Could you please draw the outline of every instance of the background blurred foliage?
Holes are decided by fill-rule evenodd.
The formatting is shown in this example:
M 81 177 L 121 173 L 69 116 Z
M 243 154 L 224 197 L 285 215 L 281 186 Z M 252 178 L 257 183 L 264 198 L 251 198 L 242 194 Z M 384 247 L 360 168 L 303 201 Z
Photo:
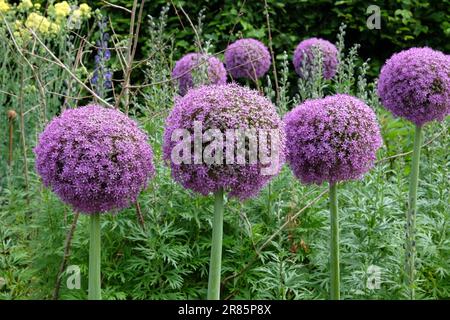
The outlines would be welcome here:
M 364 60 L 370 57 L 372 62 L 369 75 L 376 76 L 381 65 L 392 53 L 411 46 L 429 46 L 445 52 L 450 52 L 450 1 L 398 0 L 369 1 L 365 0 L 343 0 L 339 1 L 325 0 L 312 1 L 308 0 L 267 0 L 271 22 L 274 49 L 278 59 L 285 50 L 291 57 L 297 43 L 303 39 L 314 36 L 322 37 L 333 42 L 339 26 L 343 21 L 347 26 L 347 40 L 350 46 L 356 42 L 362 45 L 360 56 Z M 167 30 L 171 30 L 175 43 L 175 60 L 186 53 L 195 50 L 194 34 L 185 15 L 180 10 L 181 5 L 195 24 L 199 10 L 206 8 L 203 30 L 205 39 L 210 39 L 217 52 L 225 49 L 228 43 L 235 40 L 241 32 L 243 37 L 252 37 L 260 39 L 267 44 L 267 26 L 263 0 L 225 1 L 212 0 L 190 1 L 173 0 L 170 7 Z M 105 9 L 116 23 L 116 33 L 127 35 L 129 26 L 128 18 L 123 11 L 110 7 Z M 366 12 L 368 5 L 378 5 L 381 10 L 381 30 L 371 30 L 367 28 L 366 21 L 369 16 Z M 146 1 L 145 8 L 146 15 L 158 16 L 161 9 L 168 1 L 162 0 Z M 140 55 L 145 57 L 146 49 L 152 44 L 147 42 L 146 32 L 148 31 L 144 23 Z M 134 1 L 126 0 L 110 0 L 109 3 L 131 8 Z M 103 1 L 87 1 L 95 8 L 105 5 Z

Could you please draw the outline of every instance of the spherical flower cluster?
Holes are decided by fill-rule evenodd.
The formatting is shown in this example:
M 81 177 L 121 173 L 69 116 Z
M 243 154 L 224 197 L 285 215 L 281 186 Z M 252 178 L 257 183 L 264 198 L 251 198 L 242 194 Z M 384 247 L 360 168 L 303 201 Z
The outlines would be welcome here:
M 304 183 L 313 183 L 320 184 L 326 180 L 332 183 L 352 179 L 358 179 L 373 166 L 377 149 L 383 144 L 375 114 L 367 105 L 357 98 L 342 94 L 338 94 L 321 99 L 308 100 L 295 108 L 285 116 L 287 147 L 288 152 L 287 159 L 296 177 Z
M 226 84 L 226 71 L 224 66 L 222 62 L 218 59 L 212 56 L 207 58 L 207 62 L 202 60 L 202 55 L 197 53 L 189 53 L 176 62 L 175 66 L 172 72 L 172 78 L 176 79 L 178 83 L 179 87 L 179 92 L 182 96 L 186 94 L 188 90 L 194 86 L 192 73 L 194 70 L 199 68 L 202 63 L 207 63 L 208 80 L 209 84 Z
M 437 120 L 441 121 L 446 115 L 450 114 L 450 56 L 446 55 L 441 52 L 426 47 L 424 48 L 413 48 L 394 54 L 391 58 L 387 60 L 381 71 L 378 83 L 378 94 L 383 105 L 388 109 L 396 116 L 404 117 L 417 125 L 422 125 L 430 121 Z
M 70 14 L 71 10 L 71 8 L 67 1 L 63 1 L 54 5 L 54 11 L 57 18 L 57 19 L 61 19 L 66 17 Z
M 83 17 L 82 16 L 82 11 L 79 9 L 75 9 L 72 13 L 69 20 L 68 24 L 69 28 L 76 28 L 81 22 Z
M 302 68 L 304 64 L 307 70 L 311 69 L 314 59 L 314 52 L 313 48 L 318 48 L 316 49 L 321 51 L 323 64 L 322 65 L 323 78 L 330 79 L 336 74 L 338 62 L 338 51 L 334 44 L 326 40 L 318 38 L 310 38 L 299 43 L 294 52 L 293 62 L 295 70 L 299 76 L 302 76 Z M 306 57 L 306 61 L 302 60 Z
M 73 10 L 68 20 L 68 25 L 70 29 L 79 29 L 81 26 L 81 22 L 90 18 L 91 16 L 91 8 L 86 4 L 82 4 L 79 6 L 80 7 Z
M 227 70 L 233 78 L 247 78 L 255 80 L 263 76 L 269 69 L 271 65 L 271 57 L 269 52 L 265 45 L 259 41 L 251 38 L 249 39 L 240 39 L 228 46 L 225 52 L 225 62 Z
M 5 13 L 10 10 L 10 5 L 4 0 L 0 0 L 0 12 Z
M 148 180 L 154 173 L 154 168 L 152 162 L 152 151 L 146 135 L 138 127 L 137 123 L 115 109 L 109 109 L 96 105 L 89 105 L 81 108 L 67 110 L 60 116 L 52 120 L 40 136 L 38 144 L 34 151 L 36 155 L 36 169 L 42 178 L 44 185 L 49 186 L 62 200 L 71 205 L 76 211 L 87 214 L 104 212 L 127 207 L 131 202 L 135 201 L 139 192 L 146 187 Z
M 189 90 L 187 94 L 177 101 L 174 108 L 166 121 L 164 136 L 163 151 L 165 161 L 170 162 L 173 178 L 184 187 L 205 195 L 222 189 L 231 196 L 236 197 L 242 200 L 256 195 L 271 178 L 279 173 L 285 159 L 285 142 L 284 125 L 271 102 L 256 91 L 234 84 L 225 85 L 211 85 Z M 201 123 L 202 127 L 200 134 L 205 134 L 211 129 L 219 130 L 224 142 L 213 151 L 223 155 L 220 161 L 208 164 L 205 160 L 205 153 L 208 147 L 203 144 L 202 161 L 195 162 L 195 153 L 189 147 L 188 156 L 188 162 L 178 163 L 174 161 L 173 154 L 174 148 L 181 142 L 172 136 L 176 130 L 184 129 L 189 132 L 189 141 L 193 141 L 195 150 L 195 124 Z M 246 141 L 245 161 L 239 162 L 238 158 L 240 153 L 237 141 L 244 136 L 237 134 L 231 140 L 228 134 L 238 131 L 252 130 L 252 128 L 260 132 L 266 132 L 268 135 L 259 136 L 258 140 Z M 250 158 L 251 143 L 256 143 L 255 148 L 260 150 L 257 161 L 251 163 Z M 270 161 L 262 160 L 266 156 L 270 157 Z M 270 170 L 264 171 L 268 166 Z M 225 156 L 231 154 L 231 157 Z
M 22 0 L 18 6 L 16 7 L 20 10 L 27 11 L 33 8 L 33 4 L 31 0 Z
M 47 18 L 37 13 L 33 12 L 28 16 L 28 17 L 25 23 L 26 27 L 42 33 L 43 34 L 56 34 L 58 33 L 60 29 L 59 25 L 49 21 Z
M 13 25 L 13 33 L 17 40 L 17 41 L 28 40 L 30 36 L 30 34 L 28 30 L 24 27 L 23 22 L 19 20 L 15 20 L 15 21 Z
M 84 3 L 82 4 L 80 4 L 79 9 L 81 12 L 81 16 L 86 18 L 90 18 L 91 17 L 91 13 L 92 9 L 91 8 L 88 4 Z

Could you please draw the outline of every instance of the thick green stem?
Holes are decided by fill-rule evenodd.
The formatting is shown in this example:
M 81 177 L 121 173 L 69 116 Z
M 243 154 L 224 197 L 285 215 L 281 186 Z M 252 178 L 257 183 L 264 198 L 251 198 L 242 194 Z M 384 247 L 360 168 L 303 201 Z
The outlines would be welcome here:
M 209 278 L 207 298 L 209 300 L 220 300 L 220 290 L 221 268 L 222 251 L 223 229 L 224 198 L 223 190 L 218 190 L 215 194 L 214 215 L 212 229 L 212 240 L 211 253 L 209 274 Z
M 339 255 L 339 224 L 337 192 L 337 185 L 334 183 L 330 183 L 329 195 L 330 205 L 330 220 L 331 230 L 330 253 L 330 300 L 340 300 L 340 278 Z
M 101 235 L 100 214 L 92 214 L 90 218 L 90 240 L 89 263 L 89 276 L 88 299 L 91 300 L 101 300 Z
M 415 133 L 410 179 L 408 208 L 407 212 L 406 241 L 406 265 L 407 283 L 411 300 L 415 298 L 415 289 L 414 285 L 415 271 L 415 257 L 416 253 L 415 242 L 415 230 L 416 210 L 416 206 L 418 183 L 420 156 L 420 152 L 422 141 L 422 126 L 416 126 Z

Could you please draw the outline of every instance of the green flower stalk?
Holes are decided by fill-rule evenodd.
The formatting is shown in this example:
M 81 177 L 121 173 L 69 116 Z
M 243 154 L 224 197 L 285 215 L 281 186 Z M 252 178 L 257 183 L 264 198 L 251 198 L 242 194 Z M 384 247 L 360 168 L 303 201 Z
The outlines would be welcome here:
M 190 89 L 182 98 L 178 99 L 166 122 L 163 147 L 164 159 L 171 168 L 172 177 L 184 187 L 206 196 L 213 194 L 215 198 L 209 279 L 207 295 L 207 299 L 220 299 L 220 283 L 223 229 L 224 193 L 241 201 L 256 196 L 267 183 L 280 172 L 284 162 L 285 143 L 284 124 L 279 117 L 271 101 L 254 90 L 234 84 L 210 85 Z M 213 129 L 216 138 L 225 143 L 204 144 L 203 137 L 207 137 Z M 248 135 L 252 131 L 259 133 L 260 139 L 255 135 Z M 257 154 L 251 152 L 253 146 L 258 150 Z M 256 154 L 253 162 L 251 154 Z M 271 162 L 264 161 L 266 157 Z
M 295 176 L 302 182 L 308 184 L 321 184 L 325 182 L 329 182 L 330 220 L 330 300 L 340 300 L 339 228 L 337 184 L 342 181 L 359 179 L 372 168 L 376 156 L 376 152 L 382 143 L 379 127 L 374 112 L 363 101 L 348 95 L 339 94 L 321 99 L 307 100 L 285 115 L 287 148 L 288 152 L 287 160 Z
M 330 212 L 330 228 L 331 232 L 330 243 L 330 298 L 332 300 L 340 300 L 340 282 L 339 247 L 339 218 L 338 209 L 337 186 L 335 183 L 330 183 L 329 190 Z
M 117 212 L 136 202 L 139 194 L 146 186 L 149 180 L 154 174 L 153 155 L 147 136 L 138 126 L 138 124 L 116 109 L 104 108 L 98 105 L 93 104 L 88 106 L 65 110 L 62 114 L 51 121 L 40 136 L 38 144 L 34 151 L 36 155 L 36 170 L 40 175 L 45 186 L 49 187 L 66 203 L 70 204 L 74 211 L 90 216 L 89 280 L 88 295 L 89 300 L 101 300 L 101 235 L 100 215 L 113 211 Z
M 415 299 L 415 286 L 414 282 L 415 276 L 415 258 L 416 254 L 415 241 L 415 235 L 416 207 L 418 183 L 419 172 L 420 154 L 422 139 L 422 126 L 416 125 L 415 131 L 414 146 L 413 150 L 411 171 L 410 175 L 409 196 L 408 207 L 406 219 L 407 219 L 406 236 L 406 265 L 407 281 L 410 299 Z
M 100 213 L 90 215 L 90 237 L 89 260 L 89 275 L 88 298 L 90 300 L 101 300 L 101 236 L 101 232 Z
M 221 265 L 222 253 L 223 231 L 224 198 L 223 190 L 218 190 L 214 195 L 215 199 L 214 210 L 214 214 L 212 228 L 212 240 L 211 253 L 209 275 L 208 289 L 207 298 L 209 300 L 219 300 L 220 298 Z

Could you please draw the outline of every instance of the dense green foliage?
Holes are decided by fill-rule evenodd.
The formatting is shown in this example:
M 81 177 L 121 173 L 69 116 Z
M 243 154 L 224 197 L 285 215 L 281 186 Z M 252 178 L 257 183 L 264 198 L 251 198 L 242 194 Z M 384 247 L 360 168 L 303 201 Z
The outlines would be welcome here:
M 288 1 L 268 1 L 278 60 L 278 93 L 269 78 L 262 81 L 263 91 L 276 102 L 281 114 L 307 98 L 338 92 L 351 93 L 365 100 L 377 113 L 384 141 L 375 168 L 360 181 L 339 185 L 341 240 L 342 299 L 405 299 L 407 295 L 404 279 L 404 227 L 411 157 L 413 125 L 403 120 L 393 118 L 379 103 L 368 70 L 377 71 L 385 56 L 401 47 L 428 43 L 438 49 L 449 51 L 447 19 L 438 14 L 448 15 L 448 1 L 435 3 L 433 8 L 415 1 L 385 2 L 380 7 L 387 8 L 378 37 L 371 38 L 371 31 L 364 29 L 366 1 Z M 164 18 L 144 19 L 140 58 L 148 58 L 135 72 L 136 82 L 149 84 L 132 92 L 130 116 L 136 118 L 149 135 L 155 155 L 156 176 L 139 198 L 140 210 L 146 222 L 140 225 L 135 206 L 115 214 L 102 216 L 102 295 L 104 299 L 202 299 L 206 298 L 211 237 L 213 197 L 202 197 L 184 189 L 171 179 L 170 170 L 162 160 L 161 148 L 164 120 L 172 108 L 175 90 L 169 79 L 174 60 L 189 51 L 196 50 L 192 30 L 182 13 L 174 14 L 172 5 Z M 40 44 L 18 51 L 0 22 L 0 64 L 3 71 L 0 78 L 0 299 L 51 299 L 64 254 L 64 243 L 76 215 L 42 184 L 34 169 L 33 149 L 45 124 L 59 112 L 64 100 L 71 106 L 90 101 L 93 97 L 59 65 L 55 64 Z M 296 180 L 287 166 L 258 197 L 242 203 L 226 198 L 225 206 L 222 277 L 222 299 L 324 299 L 328 297 L 329 219 L 327 186 L 304 186 Z M 447 120 L 442 123 L 431 123 L 425 127 L 425 144 L 422 151 L 417 223 L 417 299 L 440 299 L 450 297 L 450 213 L 449 194 L 450 156 L 448 152 L 450 131 Z M 209 0 L 201 38 L 211 40 L 217 53 L 242 30 L 244 36 L 254 36 L 267 42 L 264 2 L 249 1 L 244 5 L 245 15 L 238 16 L 242 2 L 227 1 L 223 6 Z M 315 77 L 313 82 L 297 81 L 288 56 L 299 39 L 317 34 L 340 42 L 339 48 L 345 59 L 334 82 Z M 88 281 L 89 217 L 80 215 L 77 223 L 67 264 L 79 266 L 81 271 L 81 289 L 67 289 L 67 274 L 62 275 L 60 299 L 86 299 Z M 47 42 L 58 58 L 88 85 L 89 71 L 74 65 L 80 39 L 62 36 Z M 349 25 L 347 36 L 350 44 L 360 41 L 362 56 L 379 62 L 362 63 L 353 47 L 344 48 L 342 35 L 337 37 L 341 20 Z M 14 109 L 20 114 L 13 122 L 13 163 L 8 167 L 8 122 L 5 115 L 8 109 Z M 114 10 L 111 15 L 114 27 L 124 35 L 130 20 Z M 380 288 L 369 289 L 370 265 L 381 268 Z M 181 4 L 195 22 L 201 3 L 187 2 Z M 148 2 L 148 11 L 158 18 L 163 1 Z M 113 68 L 119 69 L 118 48 L 113 55 Z M 93 55 L 85 54 L 84 66 L 91 67 Z M 107 100 L 113 104 L 114 93 L 108 92 Z M 181 2 L 173 2 L 179 11 Z M 126 2 L 110 0 L 118 5 Z M 408 16 L 412 10 L 419 15 Z
M 158 152 L 157 160 L 158 168 L 156 178 L 139 200 L 146 220 L 145 232 L 137 222 L 134 207 L 124 211 L 115 216 L 105 216 L 102 223 L 102 266 L 104 299 L 163 299 L 194 298 L 203 299 L 206 295 L 213 200 L 191 194 L 174 183 Z M 326 298 L 328 294 L 328 204 L 325 198 L 293 220 L 287 230 L 282 230 L 259 255 L 254 250 L 263 243 L 284 223 L 324 189 L 301 186 L 294 178 L 287 167 L 271 185 L 271 198 L 274 211 L 269 213 L 267 209 L 268 188 L 259 197 L 242 204 L 232 200 L 226 203 L 224 241 L 223 279 L 240 274 L 224 283 L 223 298 L 286 299 Z M 406 297 L 402 281 L 405 198 L 410 157 L 400 157 L 379 164 L 363 181 L 345 184 L 340 191 L 341 225 L 342 298 L 397 299 Z M 30 203 L 26 201 L 26 193 L 18 187 L 21 176 L 8 176 L 9 183 L 2 190 L 1 201 L 0 234 L 2 243 L 0 264 L 1 275 L 8 283 L 0 292 L 2 299 L 21 298 L 50 298 L 63 252 L 64 239 L 74 215 L 50 191 L 42 189 L 36 177 L 31 180 Z M 418 234 L 418 298 L 446 298 L 450 294 L 448 262 L 450 258 L 448 189 L 449 159 L 444 143 L 438 139 L 424 149 L 419 197 Z M 62 298 L 87 298 L 88 217 L 81 216 L 74 237 L 70 263 L 80 266 L 82 273 L 82 290 L 68 290 L 65 285 L 66 277 L 62 281 Z M 385 137 L 396 137 L 390 151 L 401 152 L 412 148 L 411 140 L 404 133 L 411 133 L 412 127 L 400 120 L 394 121 L 383 111 L 381 116 L 396 125 L 383 127 Z M 367 290 L 367 269 L 371 264 L 382 268 L 380 290 Z M 148 117 L 141 119 L 154 136 L 153 145 L 159 152 L 159 139 L 161 124 Z M 427 127 L 428 139 L 443 128 L 435 125 Z M 391 154 L 384 149 L 379 158 Z M 243 268 L 253 261 L 248 269 Z
M 418 0 L 377 1 L 359 0 L 340 1 L 332 0 L 304 1 L 294 0 L 267 0 L 267 6 L 270 17 L 274 50 L 279 59 L 284 50 L 291 57 L 297 43 L 306 38 L 314 36 L 321 37 L 334 42 L 336 33 L 341 23 L 348 25 L 347 33 L 350 44 L 365 44 L 361 49 L 361 57 L 365 60 L 370 57 L 372 61 L 370 76 L 376 76 L 381 65 L 392 53 L 411 46 L 427 46 L 444 51 L 450 51 L 450 1 Z M 195 47 L 195 35 L 186 16 L 180 9 L 180 5 L 194 22 L 202 7 L 205 16 L 203 30 L 206 39 L 210 39 L 217 51 L 224 50 L 228 44 L 241 36 L 257 38 L 268 44 L 268 30 L 265 12 L 265 1 L 224 1 L 213 0 L 203 1 L 184 1 L 174 0 L 169 10 L 168 29 L 175 41 L 175 59 L 180 58 L 183 53 L 193 51 Z M 121 10 L 114 8 L 105 8 L 117 24 L 116 32 L 124 35 L 128 33 L 129 24 L 128 19 Z M 365 12 L 370 5 L 378 5 L 381 11 L 381 30 L 368 30 L 366 23 L 371 13 Z M 163 0 L 149 1 L 144 12 L 157 17 L 162 6 L 169 1 Z M 110 3 L 130 8 L 134 2 L 123 0 L 111 0 Z M 145 55 L 145 48 L 153 44 L 146 42 L 145 29 L 141 40 L 144 48 L 142 54 Z M 102 5 L 102 1 L 92 1 L 98 6 Z

